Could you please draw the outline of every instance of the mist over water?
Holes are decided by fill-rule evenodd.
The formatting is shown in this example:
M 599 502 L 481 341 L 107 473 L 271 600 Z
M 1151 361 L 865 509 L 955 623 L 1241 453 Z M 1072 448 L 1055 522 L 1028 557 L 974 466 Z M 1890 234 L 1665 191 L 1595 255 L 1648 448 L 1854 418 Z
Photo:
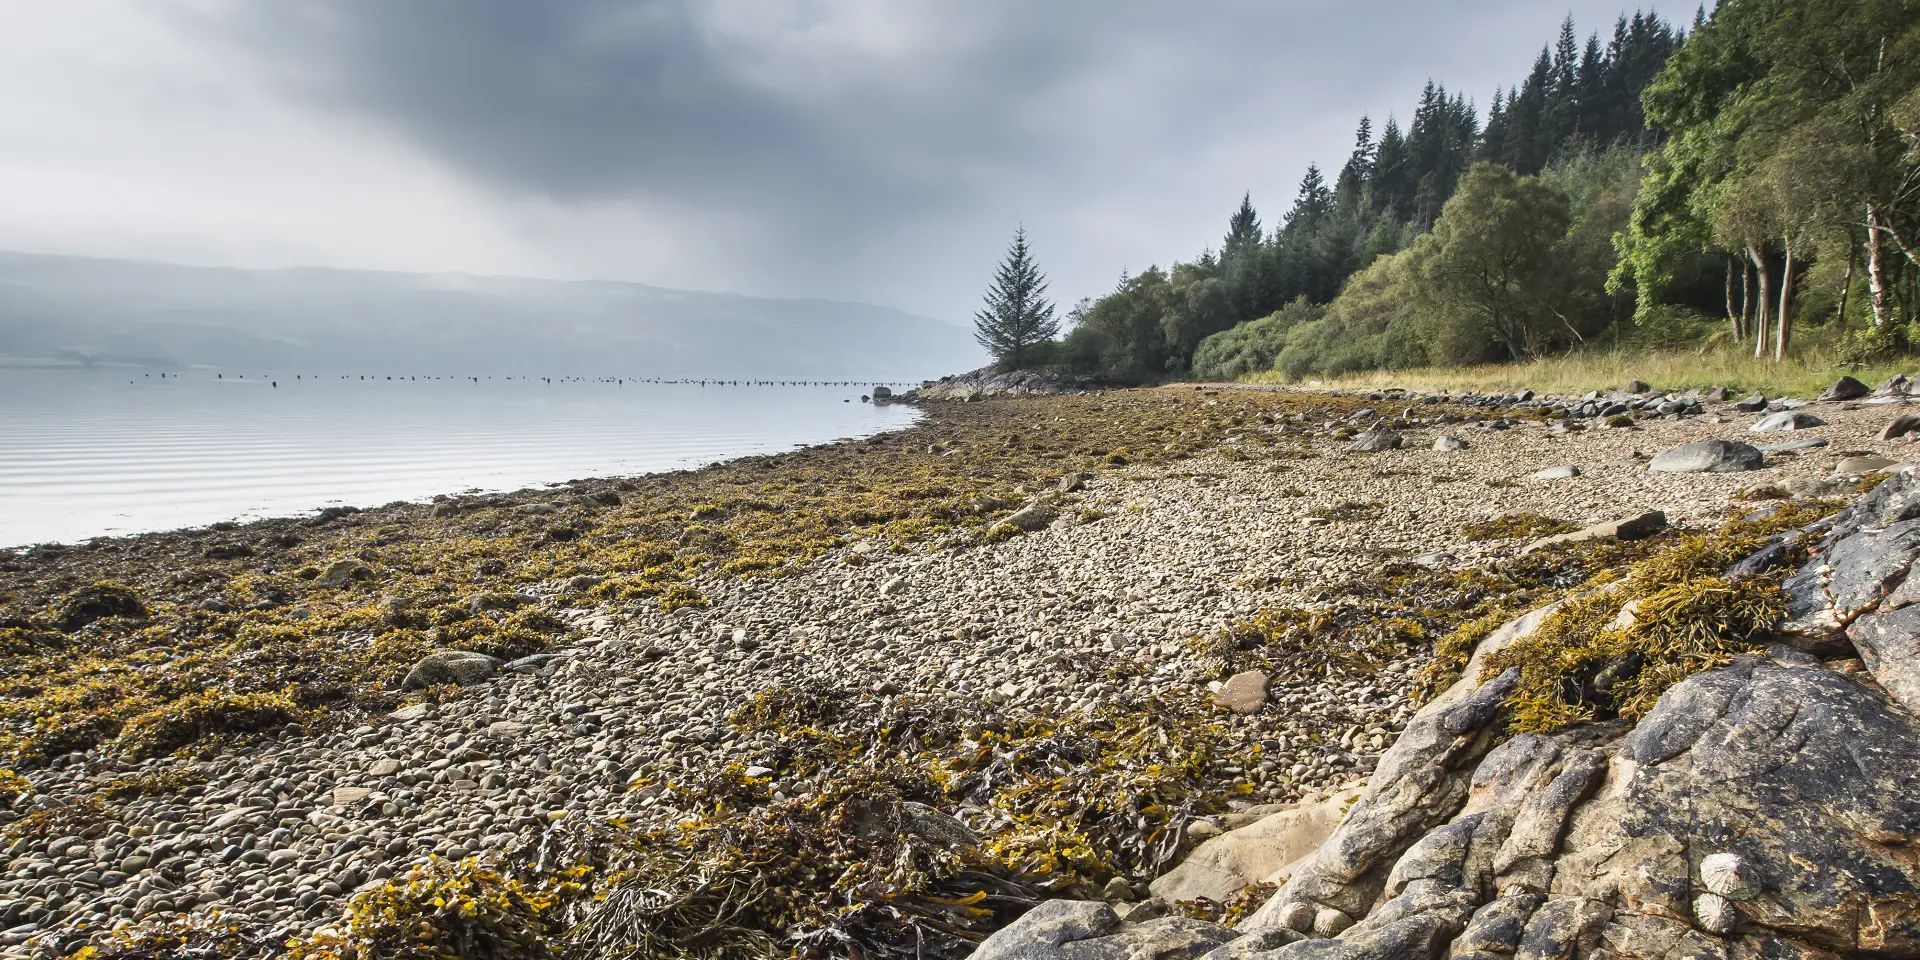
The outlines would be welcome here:
M 710 385 L 485 379 L 396 380 L 318 377 L 241 378 L 196 371 L 166 377 L 141 371 L 0 369 L 0 546 L 80 539 L 301 513 L 332 505 L 368 506 L 473 490 L 508 490 L 575 479 L 677 469 L 904 427 L 919 416 L 912 408 L 859 403 L 864 387 Z

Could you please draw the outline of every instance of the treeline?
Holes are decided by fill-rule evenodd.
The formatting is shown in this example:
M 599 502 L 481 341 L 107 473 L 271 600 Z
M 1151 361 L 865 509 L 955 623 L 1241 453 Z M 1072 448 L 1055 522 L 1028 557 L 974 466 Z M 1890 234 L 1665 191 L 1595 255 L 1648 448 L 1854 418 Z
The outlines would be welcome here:
M 1862 349 L 1902 349 L 1915 319 L 1915 223 L 1919 196 L 1920 0 L 1726 0 L 1684 30 L 1640 12 L 1582 43 L 1570 18 L 1521 83 L 1495 93 L 1484 116 L 1466 97 L 1429 82 L 1405 130 L 1391 117 L 1379 132 L 1362 117 L 1351 153 L 1333 182 L 1310 166 L 1290 209 L 1268 230 L 1248 196 L 1234 212 L 1219 250 L 1123 278 L 1114 291 L 1074 307 L 1067 336 L 1029 354 L 1033 359 L 1136 383 L 1190 375 L 1214 378 L 1278 369 L 1290 378 L 1367 369 L 1525 359 L 1598 341 L 1689 342 L 1713 336 L 1786 348 L 1793 322 L 1863 323 Z

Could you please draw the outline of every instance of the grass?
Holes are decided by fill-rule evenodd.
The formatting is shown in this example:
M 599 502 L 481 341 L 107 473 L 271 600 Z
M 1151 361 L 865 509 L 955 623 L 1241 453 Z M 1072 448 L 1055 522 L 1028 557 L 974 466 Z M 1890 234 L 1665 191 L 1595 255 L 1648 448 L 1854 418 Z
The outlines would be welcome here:
M 1594 390 L 1620 389 L 1631 380 L 1638 379 L 1660 390 L 1672 391 L 1720 386 L 1741 392 L 1761 391 L 1769 395 L 1814 396 L 1840 376 L 1848 374 L 1872 386 L 1896 374 L 1912 373 L 1920 364 L 1904 359 L 1854 367 L 1843 362 L 1833 350 L 1814 346 L 1779 363 L 1754 359 L 1748 351 L 1722 347 L 1704 349 L 1650 351 L 1629 349 L 1580 352 L 1522 363 L 1370 372 L 1302 381 L 1291 385 L 1325 390 L 1374 390 L 1395 387 L 1428 392 L 1509 393 L 1528 388 L 1544 394 L 1579 394 Z M 1271 372 L 1249 376 L 1248 382 L 1288 384 L 1281 374 Z

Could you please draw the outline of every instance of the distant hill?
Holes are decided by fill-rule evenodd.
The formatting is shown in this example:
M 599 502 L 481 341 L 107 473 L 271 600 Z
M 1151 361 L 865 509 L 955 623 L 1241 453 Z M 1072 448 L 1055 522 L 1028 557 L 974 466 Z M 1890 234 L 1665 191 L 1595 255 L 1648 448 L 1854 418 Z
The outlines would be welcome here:
M 630 283 L 582 282 L 306 268 L 260 271 L 0 252 L 0 357 L 140 363 L 155 366 L 203 365 L 242 370 L 430 374 L 539 374 L 913 380 L 973 368 L 985 359 L 967 331 L 953 324 L 868 304 L 679 291 Z

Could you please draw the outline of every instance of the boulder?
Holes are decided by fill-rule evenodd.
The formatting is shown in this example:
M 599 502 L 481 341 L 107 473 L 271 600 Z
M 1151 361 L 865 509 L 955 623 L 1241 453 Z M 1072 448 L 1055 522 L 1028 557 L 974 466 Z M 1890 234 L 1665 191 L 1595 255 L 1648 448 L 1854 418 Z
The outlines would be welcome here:
M 1920 431 L 1920 415 L 1910 414 L 1902 414 L 1889 422 L 1879 435 L 1879 439 L 1887 441 Z
M 1868 395 L 1871 391 L 1864 383 L 1850 376 L 1841 376 L 1816 398 L 1821 401 L 1839 402 L 1859 399 Z
M 1643 381 L 1636 379 L 1632 379 L 1625 385 L 1624 392 L 1631 394 L 1644 394 L 1651 391 L 1650 385 Z
M 468 685 L 484 682 L 492 678 L 501 669 L 501 661 L 493 657 L 472 651 L 440 650 L 423 657 L 412 666 L 402 681 L 401 687 L 406 690 L 417 690 L 445 684 Z
M 1761 432 L 1784 431 L 1807 429 L 1826 425 L 1826 421 L 1809 413 L 1797 411 L 1785 411 L 1765 416 L 1750 427 L 1750 432 Z
M 1036 500 L 1007 517 L 1001 522 L 1016 529 L 1027 532 L 1037 531 L 1051 524 L 1058 516 L 1058 510 L 1044 501 Z
M 871 397 L 872 400 L 878 402 L 892 399 L 894 395 L 892 390 L 886 386 L 876 386 L 872 388 Z
M 1100 901 L 1053 900 L 1042 903 L 982 943 L 970 956 L 974 960 L 1186 960 L 1204 955 L 1239 936 L 1231 927 L 1171 916 L 1136 924 L 1123 924 L 1111 905 Z
M 1284 883 L 1292 864 L 1314 851 L 1326 840 L 1349 806 L 1360 798 L 1361 785 L 1321 797 L 1309 797 L 1238 829 L 1213 837 L 1193 850 L 1177 867 L 1152 882 L 1151 894 L 1170 903 L 1206 899 L 1222 904 L 1245 888 L 1257 882 Z
M 1213 694 L 1215 705 L 1241 715 L 1251 715 L 1259 712 L 1267 702 L 1269 679 L 1266 674 L 1258 671 L 1246 671 L 1233 675 Z
M 1759 412 L 1765 410 L 1768 405 L 1768 399 L 1764 394 L 1757 392 L 1735 403 L 1733 407 L 1743 412 Z
M 1906 375 L 1894 375 L 1876 387 L 1873 391 L 1873 396 L 1878 397 L 1903 398 L 1913 393 L 1913 382 Z
M 1764 464 L 1764 454 L 1753 446 L 1733 441 L 1714 439 L 1685 444 L 1662 452 L 1654 457 L 1649 465 L 1649 472 L 1697 473 L 1706 472 L 1718 473 L 1747 471 L 1761 468 Z
M 1436 452 L 1457 452 L 1467 450 L 1470 445 L 1468 441 L 1460 437 L 1449 435 L 1440 435 L 1434 441 L 1432 449 Z
M 1388 429 L 1377 429 L 1364 432 L 1358 435 L 1348 449 L 1351 453 L 1377 453 L 1400 448 L 1404 442 L 1404 437 L 1399 432 Z
M 352 582 L 372 579 L 374 573 L 371 567 L 356 559 L 349 558 L 334 561 L 318 576 L 318 583 L 323 586 L 337 588 Z
M 1550 536 L 1533 541 L 1521 552 L 1526 553 L 1559 544 L 1606 540 L 1630 541 L 1644 539 L 1666 528 L 1668 523 L 1664 511 L 1648 511 L 1636 515 L 1587 527 L 1576 531 Z
M 1833 473 L 1835 477 L 1862 477 L 1877 473 L 1887 472 L 1902 466 L 1900 462 L 1884 457 L 1869 455 L 1843 457 L 1836 463 Z

